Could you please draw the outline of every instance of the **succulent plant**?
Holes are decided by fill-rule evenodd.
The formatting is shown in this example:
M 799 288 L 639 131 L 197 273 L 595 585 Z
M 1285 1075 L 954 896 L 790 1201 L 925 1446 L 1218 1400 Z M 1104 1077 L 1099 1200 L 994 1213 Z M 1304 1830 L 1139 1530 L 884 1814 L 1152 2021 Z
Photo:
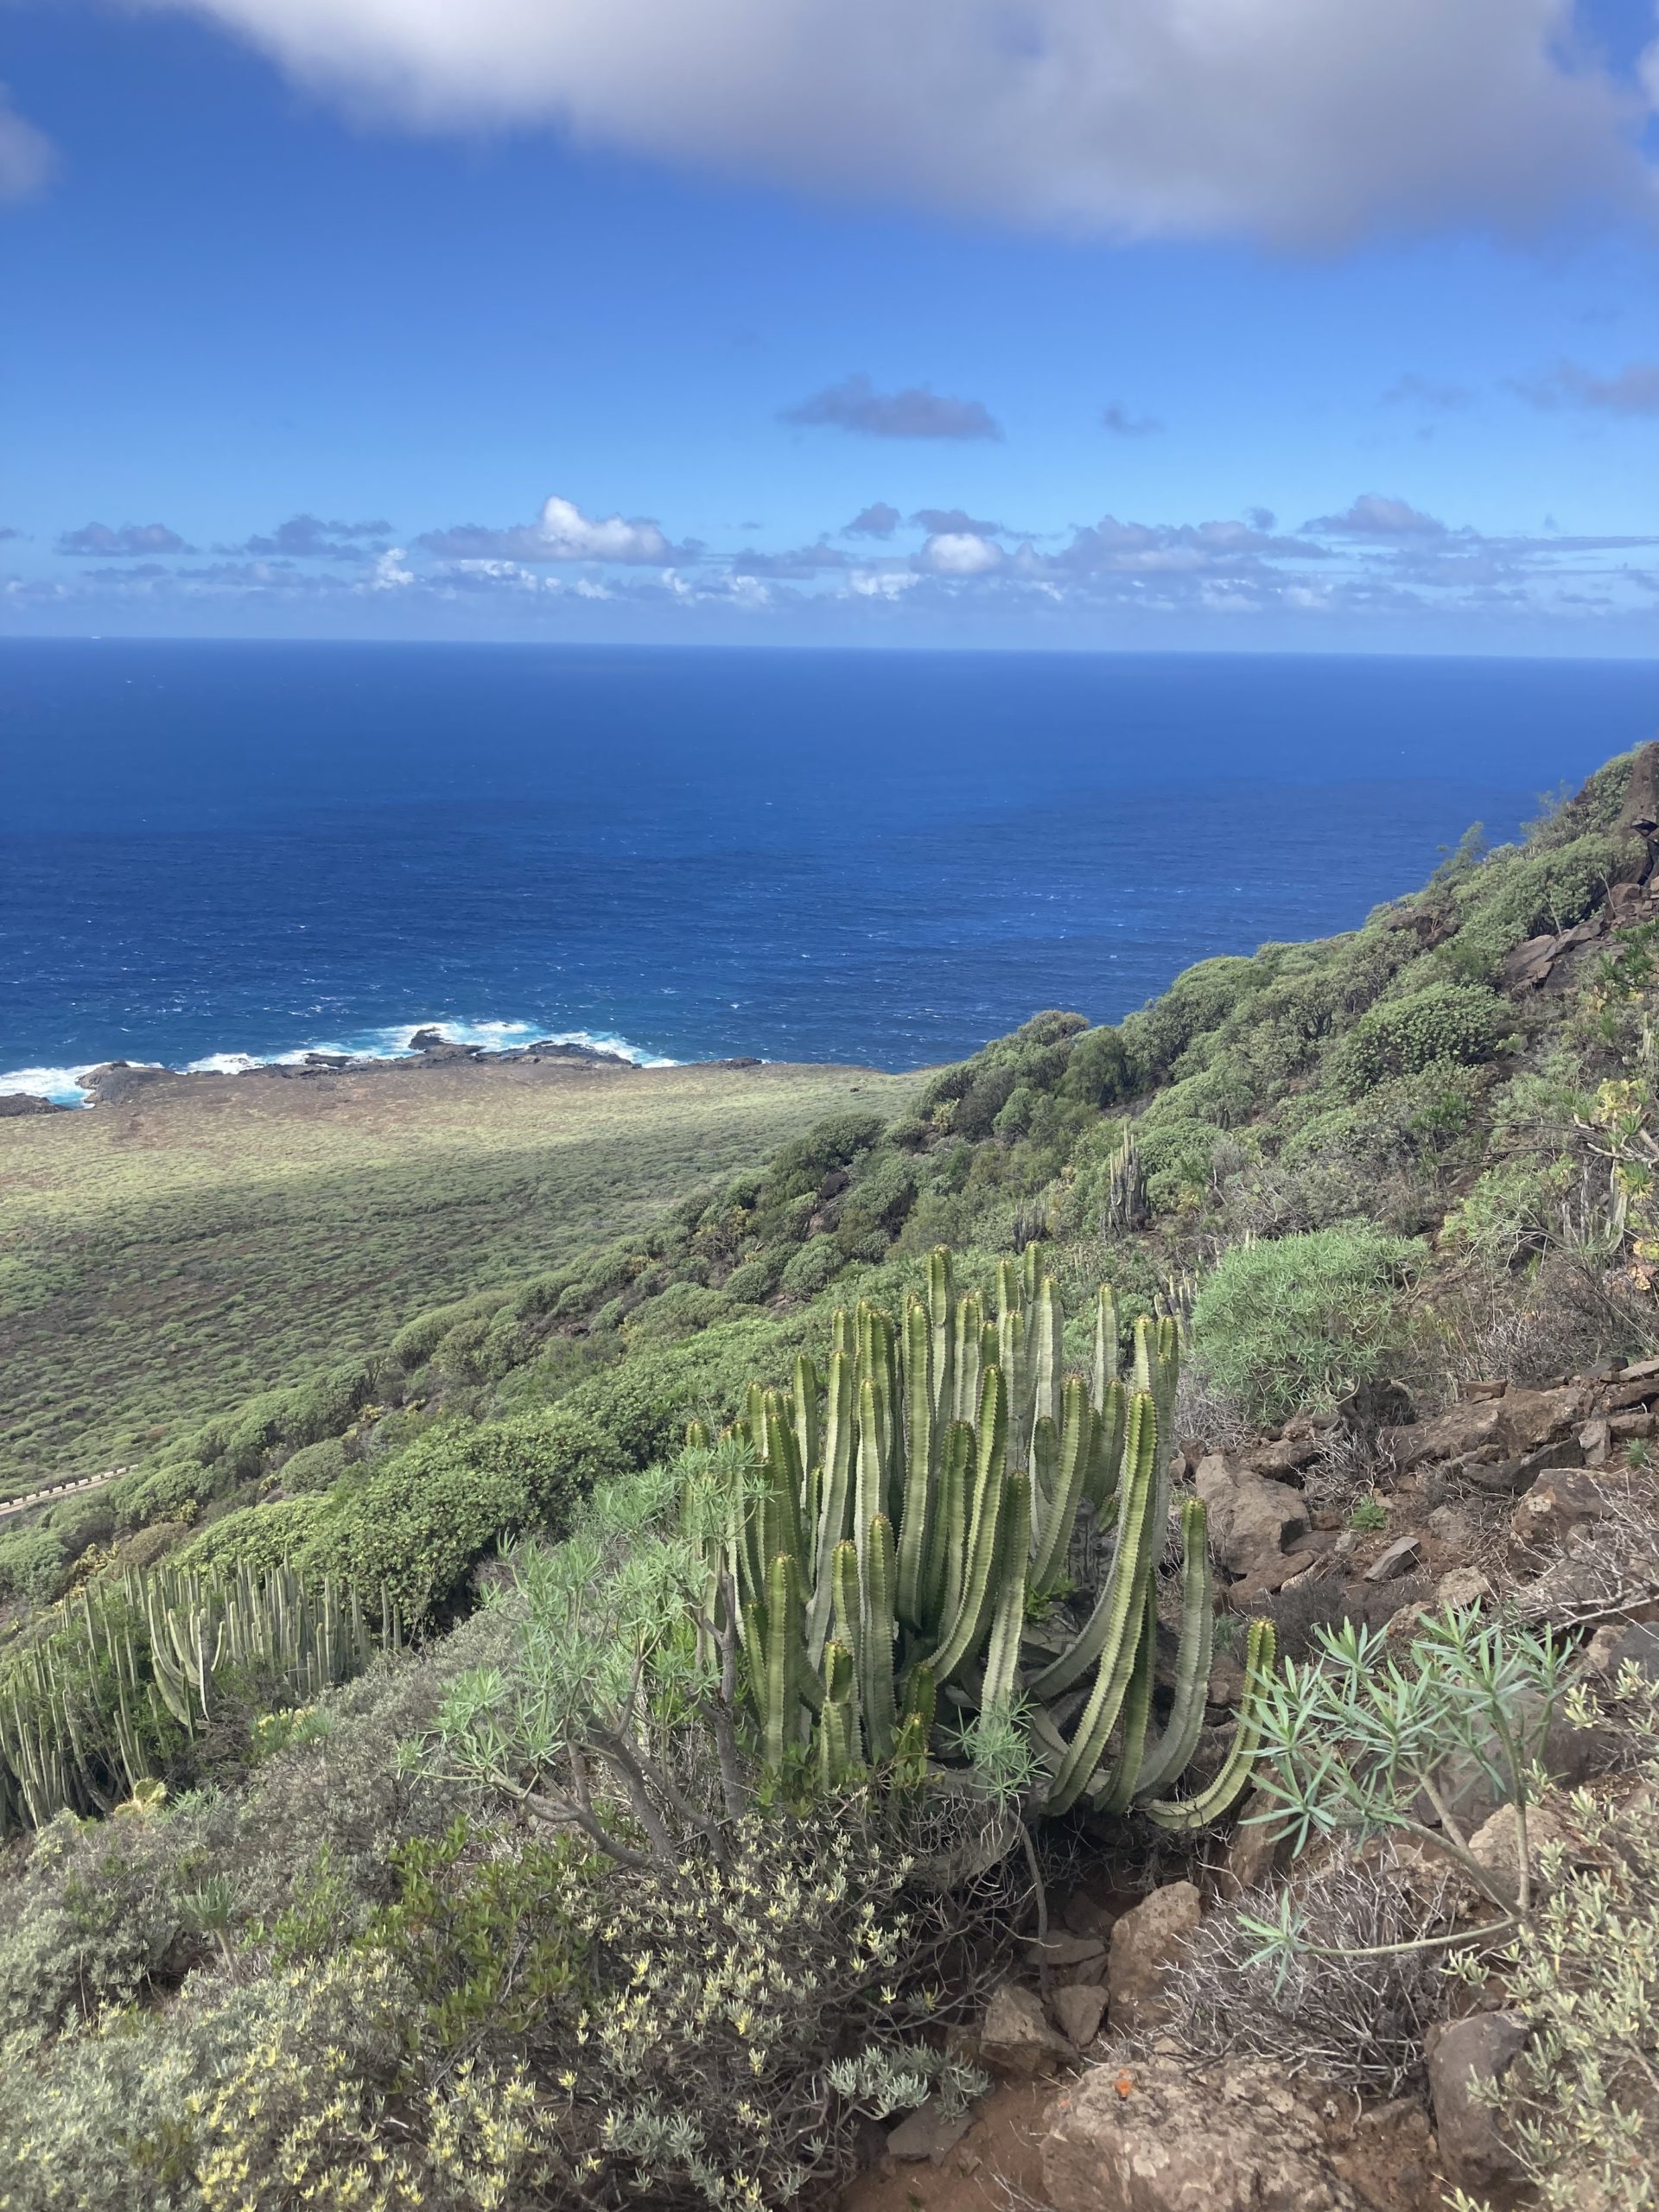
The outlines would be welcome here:
M 180 1758 L 200 1728 L 213 1717 L 232 1675 L 299 1705 L 361 1670 L 377 1645 L 402 1640 L 395 1611 L 383 1599 L 378 1622 L 371 1624 L 359 1595 L 331 1580 L 310 1582 L 283 1566 L 257 1574 L 245 1566 L 227 1578 L 164 1565 L 91 1584 L 64 1602 L 50 1630 L 22 1650 L 0 1680 L 0 1834 L 16 1827 L 43 1825 L 63 1810 L 105 1814 L 118 1803 L 137 1800 L 159 1780 L 155 1770 Z
M 1081 1802 L 1185 1828 L 1217 1816 L 1245 1786 L 1255 1746 L 1255 1710 L 1274 1669 L 1272 1628 L 1257 1623 L 1249 1638 L 1245 1693 L 1230 1757 L 1214 1782 L 1195 1796 L 1173 1796 L 1198 1745 L 1211 1659 L 1213 1594 L 1203 1502 L 1187 1497 L 1178 1515 L 1181 1565 L 1173 1689 L 1159 1727 L 1154 1722 L 1160 1571 L 1171 1524 L 1170 1438 L 1180 1351 L 1179 1306 L 1135 1323 L 1132 1374 L 1121 1377 L 1118 1312 L 1109 1287 L 1096 1294 L 1090 1376 L 1065 1372 L 1061 1293 L 1036 1243 L 998 1266 L 994 1319 L 976 1292 L 956 1294 L 951 1255 L 938 1248 L 899 1319 L 869 1303 L 836 1313 L 824 1372 L 803 1354 L 789 1392 L 752 1387 L 738 1425 L 759 1471 L 733 1498 L 725 1541 L 710 1548 L 710 1602 L 734 1607 L 751 1714 L 768 1769 L 810 1761 L 827 1787 L 873 1766 L 911 1789 L 925 1773 L 940 1700 L 965 1719 L 995 1712 L 1022 1721 L 1039 1770 L 1036 1809 L 1058 1815 Z M 1078 1603 L 1067 1581 L 1084 1516 L 1111 1534 L 1104 1568 Z

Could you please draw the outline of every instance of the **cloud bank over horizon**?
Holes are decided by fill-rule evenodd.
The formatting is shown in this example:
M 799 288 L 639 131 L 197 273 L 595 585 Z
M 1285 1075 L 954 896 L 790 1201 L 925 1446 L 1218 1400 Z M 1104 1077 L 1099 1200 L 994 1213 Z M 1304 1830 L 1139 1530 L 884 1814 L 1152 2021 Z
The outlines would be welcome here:
M 341 101 L 358 117 L 430 131 L 554 126 L 575 141 L 836 196 L 892 200 L 1005 225 L 1124 239 L 1244 237 L 1292 248 L 1323 249 L 1369 233 L 1471 227 L 1522 236 L 1596 203 L 1652 220 L 1655 179 L 1637 142 L 1659 99 L 1659 38 L 1629 67 L 1615 67 L 1588 38 L 1572 0 L 128 0 L 134 9 L 188 10 L 252 41 L 299 80 Z
M 1380 645 L 1425 619 L 1551 626 L 1593 652 L 1597 634 L 1659 611 L 1659 535 L 1492 535 L 1426 513 L 1399 497 L 1368 490 L 1342 509 L 1283 531 L 1268 509 L 1194 522 L 1147 523 L 1108 514 L 1061 533 L 1033 532 L 953 509 L 921 509 L 906 518 L 884 502 L 806 546 L 718 551 L 690 538 L 675 545 L 655 521 L 593 517 L 562 494 L 549 496 L 534 524 L 495 529 L 466 524 L 421 532 L 406 547 L 361 543 L 385 524 L 326 523 L 303 513 L 223 553 L 283 547 L 274 556 L 187 564 L 193 549 L 166 525 L 86 525 L 60 536 L 58 554 L 130 556 L 133 565 L 83 569 L 73 578 L 0 575 L 0 610 L 24 618 L 90 609 L 154 614 L 175 626 L 194 608 L 333 612 L 371 632 L 389 607 L 509 618 L 518 634 L 538 635 L 560 607 L 631 609 L 672 626 L 677 612 L 723 610 L 757 639 L 795 617 L 823 626 L 878 607 L 915 625 L 942 616 L 1129 620 L 1141 643 L 1155 646 L 1188 618 L 1222 622 L 1230 645 L 1243 647 L 1269 617 L 1315 645 L 1333 625 L 1362 621 Z M 868 547 L 849 553 L 831 536 L 861 535 Z

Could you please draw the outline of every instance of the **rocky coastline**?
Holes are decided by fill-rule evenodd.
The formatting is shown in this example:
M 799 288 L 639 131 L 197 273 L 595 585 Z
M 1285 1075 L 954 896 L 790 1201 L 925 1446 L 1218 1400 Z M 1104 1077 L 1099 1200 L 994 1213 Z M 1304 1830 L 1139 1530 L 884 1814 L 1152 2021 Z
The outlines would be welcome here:
M 113 1059 L 89 1068 L 81 1077 L 86 1108 L 124 1104 L 141 1097 L 235 1084 L 315 1083 L 330 1077 L 477 1067 L 535 1066 L 581 1074 L 636 1076 L 650 1071 L 626 1055 L 594 1046 L 546 1037 L 503 1049 L 456 1042 L 433 1027 L 416 1030 L 406 1052 L 395 1055 L 310 1051 L 294 1059 L 264 1063 L 243 1071 L 194 1070 Z M 22 1118 L 81 1109 L 33 1093 L 16 1092 L 0 1096 L 0 1118 Z M 763 1065 L 757 1056 L 737 1056 L 708 1062 L 709 1066 L 741 1070 Z

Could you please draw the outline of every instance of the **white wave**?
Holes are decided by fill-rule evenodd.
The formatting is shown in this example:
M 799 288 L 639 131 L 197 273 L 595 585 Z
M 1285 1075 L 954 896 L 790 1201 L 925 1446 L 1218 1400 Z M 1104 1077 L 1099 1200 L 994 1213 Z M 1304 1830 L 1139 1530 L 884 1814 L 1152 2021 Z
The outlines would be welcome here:
M 29 1067 L 0 1072 L 0 1095 L 27 1094 L 45 1097 L 61 1103 L 79 1104 L 86 1096 L 82 1080 L 93 1063 L 79 1068 L 56 1067 Z
M 413 1037 L 423 1031 L 435 1032 L 448 1042 L 491 1051 L 512 1050 L 532 1040 L 566 1045 L 614 1054 L 645 1069 L 681 1065 L 674 1058 L 653 1052 L 613 1033 L 579 1030 L 553 1031 L 544 1025 L 516 1019 L 462 1020 L 443 1016 L 358 1032 L 342 1039 L 313 1042 L 283 1051 L 259 1054 L 232 1050 L 214 1052 L 188 1062 L 185 1073 L 241 1075 L 267 1065 L 296 1065 L 315 1053 L 392 1060 L 411 1057 Z M 84 1079 L 96 1062 L 78 1067 L 32 1067 L 0 1073 L 0 1093 L 28 1092 L 74 1106 L 86 1103 Z M 132 1063 L 158 1068 L 162 1062 Z
M 594 1033 L 580 1030 L 559 1033 L 543 1031 L 538 1040 L 556 1044 L 575 1045 L 591 1050 L 613 1053 L 644 1068 L 668 1067 L 683 1065 L 672 1057 L 653 1053 L 610 1033 Z

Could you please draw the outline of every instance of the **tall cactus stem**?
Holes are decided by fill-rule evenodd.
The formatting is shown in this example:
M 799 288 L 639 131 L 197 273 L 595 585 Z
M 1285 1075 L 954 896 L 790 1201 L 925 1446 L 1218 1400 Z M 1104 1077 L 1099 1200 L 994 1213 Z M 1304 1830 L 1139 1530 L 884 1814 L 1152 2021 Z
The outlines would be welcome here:
M 1227 1810 L 1248 1785 L 1261 1740 L 1262 1706 L 1272 1681 L 1276 1653 L 1276 1632 L 1272 1622 L 1260 1618 L 1252 1622 L 1247 1649 L 1244 1688 L 1230 1752 L 1219 1773 L 1207 1789 L 1187 1799 L 1151 1801 L 1141 1808 L 1155 1823 L 1173 1832 L 1188 1832 L 1208 1824 Z
M 1103 1408 L 1109 1387 L 1118 1380 L 1120 1351 L 1118 1313 L 1115 1297 L 1110 1287 L 1103 1284 L 1098 1289 L 1096 1303 L 1093 1351 L 1092 1395 L 1096 1410 Z
M 978 1650 L 986 1631 L 995 1592 L 994 1582 L 1003 1490 L 1007 1417 L 1006 1395 L 1001 1370 L 993 1365 L 982 1370 L 971 1520 L 967 1541 L 961 1599 L 949 1632 L 928 1662 L 940 1686 L 949 1682 Z
M 1082 1377 L 1072 1376 L 1064 1385 L 1058 1464 L 1045 1503 L 1032 1576 L 1032 1588 L 1040 1596 L 1048 1595 L 1065 1573 L 1077 1516 L 1093 1459 L 1098 1418 L 1090 1405 Z
M 1122 1477 L 1117 1488 L 1117 1514 L 1115 1549 L 1106 1580 L 1090 1615 L 1071 1645 L 1036 1675 L 1028 1687 L 1032 1697 L 1044 1700 L 1058 1695 L 1084 1677 L 1098 1661 L 1112 1638 L 1123 1631 L 1118 1617 L 1128 1602 L 1128 1582 L 1140 1575 L 1143 1565 L 1156 1447 L 1155 1412 L 1149 1395 L 1138 1392 L 1130 1401 Z
M 1135 1666 L 1120 1716 L 1118 1751 L 1106 1788 L 1097 1796 L 1090 1795 L 1091 1806 L 1107 1814 L 1120 1815 L 1127 1811 L 1134 1799 L 1141 1771 L 1154 1689 L 1157 1646 L 1156 1581 L 1149 1574 L 1144 1604 L 1145 1616 Z
M 987 1649 L 981 1700 L 982 1710 L 1007 1710 L 1012 1707 L 1019 1685 L 1018 1669 L 1027 1600 L 1033 1488 L 1030 1474 L 1016 1471 L 1004 1478 L 995 1605 Z
M 868 1534 L 864 1586 L 864 1640 L 861 1654 L 864 1709 L 871 1761 L 879 1764 L 893 1755 L 895 1726 L 893 1661 L 897 1625 L 894 1610 L 895 1561 L 893 1529 L 886 1516 L 876 1516 Z
M 1154 1797 L 1173 1785 L 1190 1763 L 1202 1732 L 1213 1651 L 1214 1619 L 1212 1580 L 1207 1552 L 1207 1513 L 1204 1502 L 1195 1497 L 1184 1501 L 1180 1518 L 1182 1552 L 1182 1606 L 1177 1649 L 1175 1688 L 1170 1711 L 1162 1735 L 1144 1758 L 1135 1788 L 1136 1797 Z
M 807 1649 L 810 1663 L 817 1667 L 828 1634 L 832 1601 L 831 1564 L 836 1547 L 848 1532 L 852 1503 L 855 1432 L 852 1361 L 843 1349 L 831 1355 L 826 1380 L 822 1497 L 812 1598 L 808 1625 Z
M 792 1411 L 797 1445 L 801 1465 L 809 1471 L 819 1464 L 823 1453 L 820 1416 L 821 1383 L 816 1363 L 804 1351 L 795 1358 L 792 1377 Z
M 1035 1294 L 1030 1347 L 1033 1419 L 1048 1418 L 1058 1427 L 1062 1417 L 1062 1399 L 1065 1366 L 1063 1339 L 1064 1314 L 1058 1286 L 1053 1276 L 1044 1276 Z M 1030 1245 L 1027 1253 L 1039 1249 Z
M 906 1420 L 897 1573 L 897 1608 L 899 1618 L 913 1628 L 923 1626 L 922 1586 L 933 1491 L 933 1391 L 931 1372 L 933 1332 L 928 1307 L 917 1299 L 906 1308 L 905 1364 Z

